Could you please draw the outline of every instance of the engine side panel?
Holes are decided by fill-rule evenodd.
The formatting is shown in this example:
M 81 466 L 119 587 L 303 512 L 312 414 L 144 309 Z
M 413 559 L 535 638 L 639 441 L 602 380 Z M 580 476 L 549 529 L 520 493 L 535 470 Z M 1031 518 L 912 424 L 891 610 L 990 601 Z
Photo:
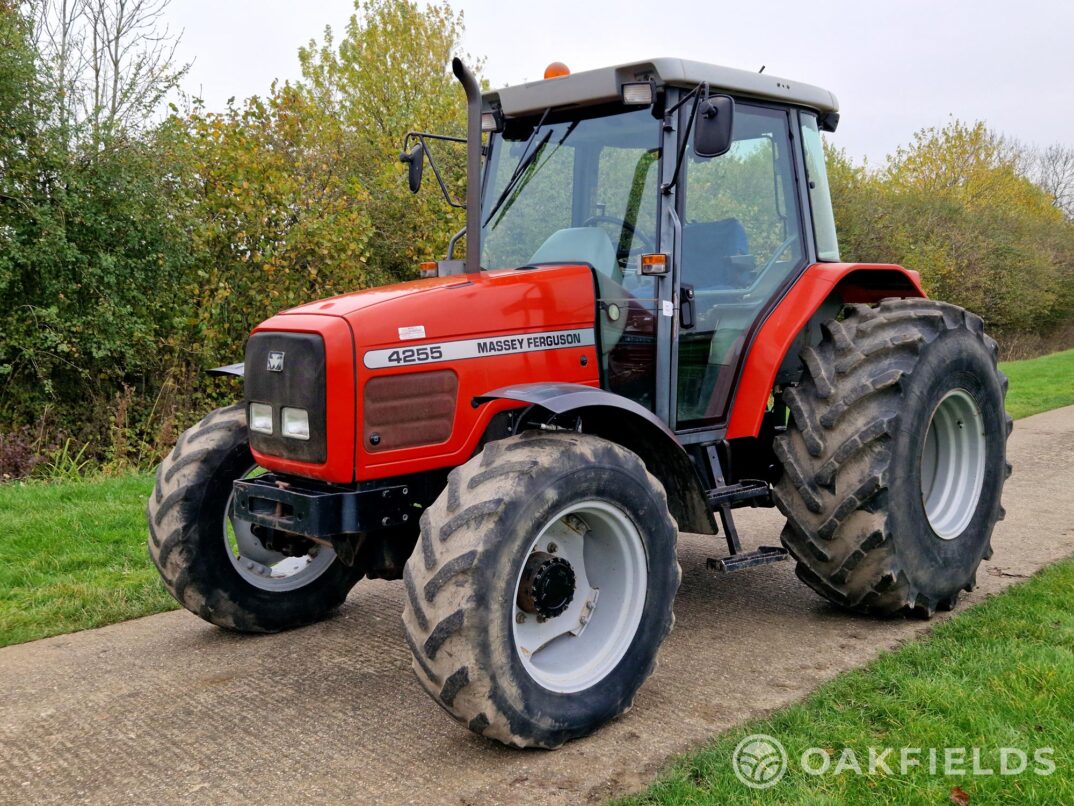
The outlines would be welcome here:
M 383 397 L 384 379 L 424 373 L 451 372 L 457 376 L 457 399 L 448 438 L 438 443 L 384 449 L 383 443 L 373 444 L 373 435 L 360 425 L 356 464 L 358 480 L 378 479 L 455 466 L 471 458 L 494 413 L 518 406 L 518 402 L 496 401 L 475 405 L 474 398 L 496 387 L 514 384 L 553 381 L 599 386 L 599 366 L 594 329 L 595 298 L 592 269 L 582 265 L 484 272 L 438 288 L 435 293 L 411 295 L 393 304 L 347 315 L 357 339 L 358 387 L 358 423 L 364 422 L 366 406 L 377 405 L 379 418 L 391 419 Z

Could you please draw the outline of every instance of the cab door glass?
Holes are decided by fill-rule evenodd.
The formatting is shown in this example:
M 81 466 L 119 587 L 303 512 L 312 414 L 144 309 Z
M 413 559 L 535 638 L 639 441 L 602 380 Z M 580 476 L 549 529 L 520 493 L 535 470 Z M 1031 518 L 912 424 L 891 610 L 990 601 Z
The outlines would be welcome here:
M 652 125 L 650 141 L 633 144 L 640 147 L 603 147 L 597 161 L 597 181 L 589 225 L 602 227 L 613 241 L 622 273 L 620 280 L 598 273 L 598 320 L 600 331 L 604 387 L 652 410 L 655 400 L 656 338 L 658 298 L 657 278 L 639 274 L 640 255 L 656 251 L 657 240 L 659 151 L 655 146 L 657 127 Z
M 741 103 L 735 109 L 732 149 L 722 156 L 708 159 L 689 157 L 685 166 L 681 274 L 681 295 L 693 294 L 693 327 L 681 327 L 678 340 L 677 425 L 680 429 L 709 425 L 724 418 L 734 374 L 752 323 L 788 277 L 802 266 L 804 250 L 787 112 Z

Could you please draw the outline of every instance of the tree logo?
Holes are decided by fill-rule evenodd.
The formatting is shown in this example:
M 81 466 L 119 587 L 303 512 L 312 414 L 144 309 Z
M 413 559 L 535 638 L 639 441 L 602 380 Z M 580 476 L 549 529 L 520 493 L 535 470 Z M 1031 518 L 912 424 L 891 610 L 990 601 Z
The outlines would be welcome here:
M 771 736 L 763 734 L 755 734 L 746 737 L 739 742 L 734 751 L 732 759 L 732 766 L 735 775 L 742 784 L 754 789 L 765 789 L 775 786 L 783 777 L 787 771 L 788 761 L 786 750 L 778 740 Z

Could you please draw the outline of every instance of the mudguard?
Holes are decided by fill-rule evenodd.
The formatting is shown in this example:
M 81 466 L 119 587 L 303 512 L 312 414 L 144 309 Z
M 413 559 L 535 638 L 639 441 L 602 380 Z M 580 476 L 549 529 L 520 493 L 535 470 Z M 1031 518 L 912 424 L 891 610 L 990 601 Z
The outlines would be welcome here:
M 751 341 L 751 346 L 737 383 L 726 434 L 727 439 L 758 436 L 779 369 L 798 336 L 828 299 L 835 297 L 842 303 L 871 303 L 892 297 L 926 297 L 918 273 L 893 264 L 823 263 L 810 266 L 767 316 Z
M 579 384 L 549 382 L 506 386 L 476 397 L 476 403 L 510 399 L 549 413 L 549 423 L 572 429 L 580 422 L 581 430 L 617 443 L 639 455 L 648 469 L 663 485 L 667 494 L 669 510 L 683 532 L 715 534 L 717 529 L 713 514 L 707 503 L 703 484 L 691 459 L 672 431 L 649 410 L 622 396 L 596 388 Z

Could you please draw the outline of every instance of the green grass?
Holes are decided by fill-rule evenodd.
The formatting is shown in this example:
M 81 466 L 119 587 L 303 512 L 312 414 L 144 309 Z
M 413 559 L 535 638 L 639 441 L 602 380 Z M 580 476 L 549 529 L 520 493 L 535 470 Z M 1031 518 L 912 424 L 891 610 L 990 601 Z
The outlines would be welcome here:
M 4 532 L 0 539 L 0 646 L 100 626 L 170 609 L 178 606 L 164 589 L 146 551 L 145 504 L 152 488 L 152 477 L 141 475 L 83 481 L 0 485 L 0 504 Z
M 1074 349 L 1027 360 L 1003 363 L 1000 367 L 1010 380 L 1010 387 L 1006 404 L 1009 413 L 1016 419 L 1049 410 L 1074 404 Z
M 1074 803 L 1074 611 L 1069 607 L 1074 584 L 1074 561 L 1067 561 L 937 627 L 929 637 L 885 655 L 867 667 L 842 675 L 801 703 L 720 736 L 704 749 L 678 761 L 648 792 L 623 804 L 842 803 L 949 804 L 954 786 L 968 795 L 970 804 Z M 981 767 L 997 770 L 1000 747 L 1020 748 L 1029 754 L 1029 771 L 1017 776 L 944 776 L 942 754 L 937 775 L 929 774 L 926 749 L 924 768 L 899 772 L 897 759 L 901 748 L 981 748 Z M 754 791 L 735 778 L 730 762 L 737 744 L 747 735 L 768 734 L 783 743 L 791 760 L 786 776 L 770 789 Z M 847 747 L 867 769 L 869 748 L 893 748 L 893 775 L 844 773 L 814 776 L 802 771 L 801 754 L 812 746 L 830 751 L 834 766 Z M 1033 751 L 1051 746 L 1055 772 L 1047 777 L 1034 774 Z

